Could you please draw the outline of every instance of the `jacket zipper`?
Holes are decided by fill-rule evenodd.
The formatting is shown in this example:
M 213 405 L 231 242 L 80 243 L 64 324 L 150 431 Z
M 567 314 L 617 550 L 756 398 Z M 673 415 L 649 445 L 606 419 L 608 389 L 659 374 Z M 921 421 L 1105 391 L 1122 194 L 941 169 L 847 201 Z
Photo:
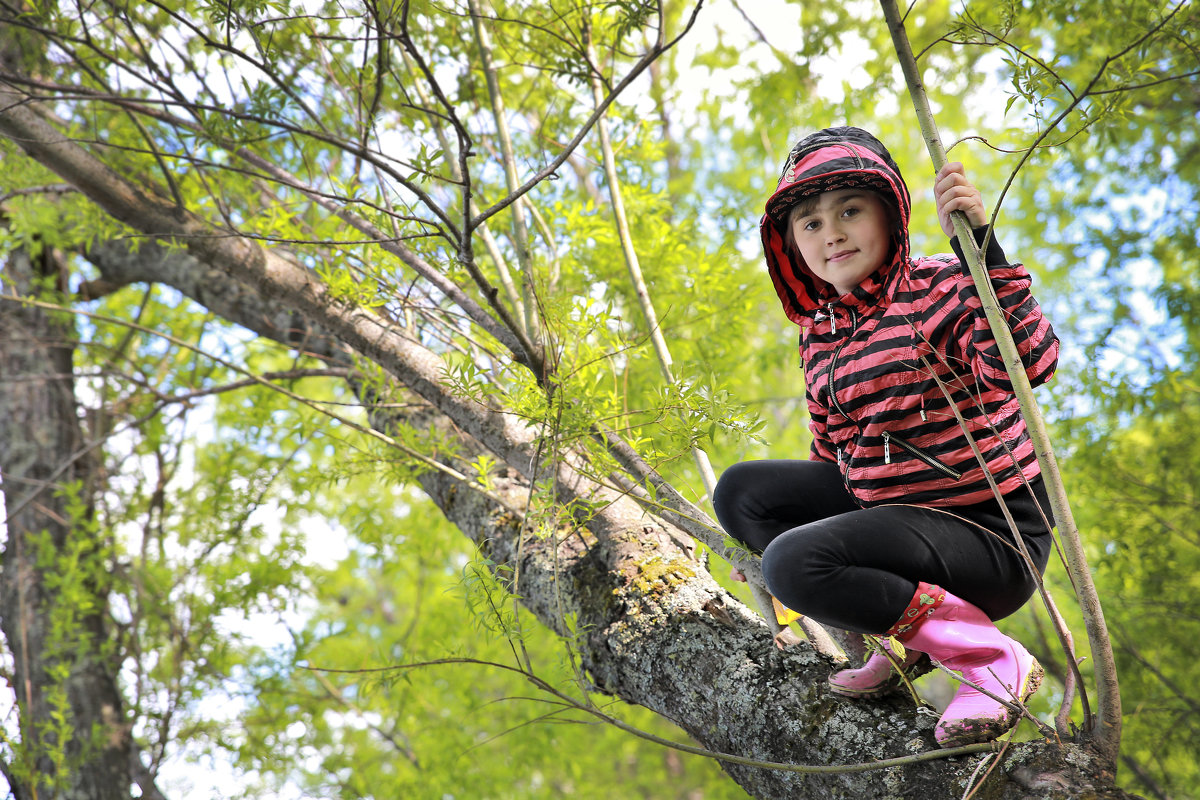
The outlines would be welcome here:
M 837 399 L 835 381 L 835 369 L 837 359 L 841 351 L 856 331 L 857 327 L 857 318 L 853 308 L 848 308 L 850 319 L 850 332 L 845 338 L 835 349 L 831 357 L 828 372 L 828 386 L 831 405 L 843 417 L 849 418 Z M 837 463 L 845 486 L 848 493 L 853 495 L 853 490 L 850 484 L 849 475 L 845 468 L 843 450 L 837 447 Z M 832 301 L 827 306 L 829 314 L 832 333 L 837 331 L 837 323 Z
M 961 479 L 963 474 L 921 449 L 899 437 L 884 431 L 882 435 L 884 446 L 884 463 L 889 465 L 891 461 L 890 452 L 890 444 L 893 442 L 929 466 L 956 480 Z
M 840 415 L 849 419 L 849 417 L 839 403 L 836 395 L 835 374 L 837 359 L 841 352 L 857 330 L 857 316 L 852 308 L 848 308 L 850 319 L 850 333 L 835 349 L 831 357 L 828 372 L 828 381 L 831 403 Z M 836 332 L 837 328 L 836 318 L 832 303 L 829 303 L 829 311 L 832 331 Z

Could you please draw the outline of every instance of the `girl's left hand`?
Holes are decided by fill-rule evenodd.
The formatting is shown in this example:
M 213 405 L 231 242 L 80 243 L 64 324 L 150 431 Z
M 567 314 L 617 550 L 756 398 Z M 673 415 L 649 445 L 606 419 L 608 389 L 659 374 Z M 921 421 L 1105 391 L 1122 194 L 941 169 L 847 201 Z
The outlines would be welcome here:
M 965 214 L 969 223 L 974 228 L 988 223 L 988 217 L 978 189 L 966 177 L 962 162 L 949 162 L 936 175 L 934 191 L 939 222 L 947 237 L 953 237 L 955 233 L 951 219 L 951 212 L 960 211 Z

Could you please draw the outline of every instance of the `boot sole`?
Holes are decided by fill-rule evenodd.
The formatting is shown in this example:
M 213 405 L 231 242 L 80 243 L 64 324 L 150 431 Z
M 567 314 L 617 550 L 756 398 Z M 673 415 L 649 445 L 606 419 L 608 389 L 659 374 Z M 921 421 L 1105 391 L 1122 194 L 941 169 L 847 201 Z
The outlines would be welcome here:
M 862 690 L 856 690 L 829 683 L 829 690 L 834 694 L 853 699 L 870 699 L 886 696 L 902 688 L 904 683 L 893 669 L 887 681 L 870 688 Z M 905 670 L 905 675 L 910 682 L 932 671 L 935 668 L 927 655 L 921 654 L 920 658 Z
M 1008 711 L 1005 719 L 985 720 L 978 721 L 974 724 L 950 728 L 942 728 L 943 738 L 938 741 L 941 748 L 948 748 L 990 741 L 998 737 L 1014 727 L 1022 717 L 1019 712 Z M 1019 694 L 1020 700 L 1022 704 L 1039 689 L 1044 676 L 1044 669 L 1034 657 Z

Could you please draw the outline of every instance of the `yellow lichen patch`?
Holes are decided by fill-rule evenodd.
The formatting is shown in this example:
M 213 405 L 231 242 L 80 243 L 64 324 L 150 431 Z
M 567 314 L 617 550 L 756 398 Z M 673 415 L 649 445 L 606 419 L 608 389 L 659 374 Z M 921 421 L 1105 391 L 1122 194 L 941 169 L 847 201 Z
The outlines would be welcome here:
M 650 594 L 676 585 L 680 582 L 695 576 L 695 570 L 686 561 L 679 559 L 665 559 L 660 555 L 655 555 L 642 562 L 636 563 L 637 571 L 631 582 L 633 590 L 643 594 Z

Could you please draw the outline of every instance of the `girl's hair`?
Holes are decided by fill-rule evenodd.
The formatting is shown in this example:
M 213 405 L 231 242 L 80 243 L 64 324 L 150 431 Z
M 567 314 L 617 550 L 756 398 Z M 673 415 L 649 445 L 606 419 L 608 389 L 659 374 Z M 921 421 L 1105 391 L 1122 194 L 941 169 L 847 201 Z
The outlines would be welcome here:
M 784 239 L 787 246 L 793 250 L 798 251 L 794 236 L 794 225 L 797 219 L 812 212 L 819 202 L 820 193 L 814 193 L 803 198 L 789 209 L 785 217 L 784 232 Z
M 818 205 L 821 193 L 814 193 L 803 198 L 789 209 L 786 219 L 787 231 L 787 235 L 790 236 L 793 225 L 797 218 L 811 213 Z

